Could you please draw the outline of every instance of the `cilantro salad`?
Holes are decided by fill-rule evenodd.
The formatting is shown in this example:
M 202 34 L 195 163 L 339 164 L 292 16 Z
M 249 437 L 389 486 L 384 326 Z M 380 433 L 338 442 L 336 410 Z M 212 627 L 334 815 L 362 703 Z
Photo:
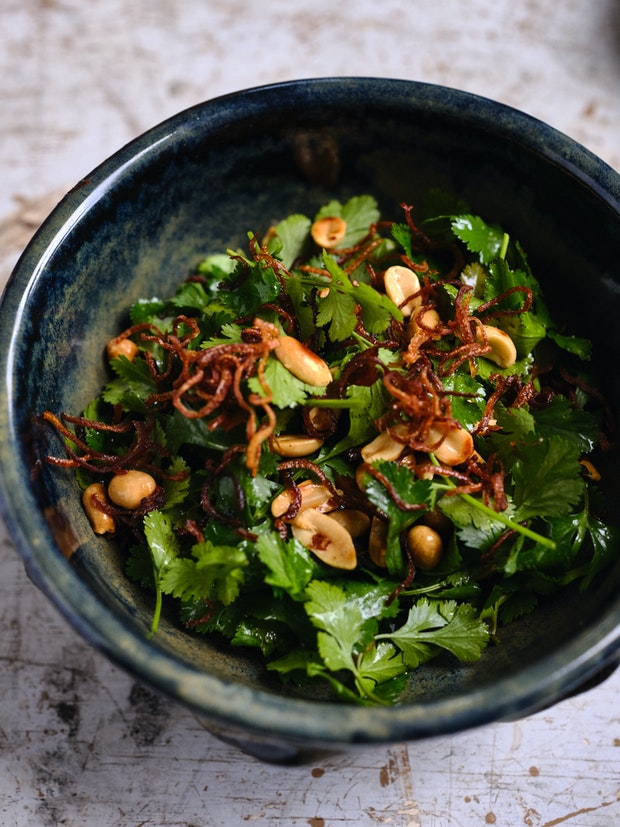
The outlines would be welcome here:
M 343 701 L 397 703 L 413 670 L 433 657 L 476 661 L 487 645 L 501 641 L 501 628 L 571 582 L 584 587 L 611 561 L 615 529 L 605 522 L 597 457 L 607 447 L 605 403 L 587 371 L 591 344 L 554 324 L 522 246 L 501 229 L 436 193 L 430 195 L 431 216 L 419 221 L 406 203 L 397 219 L 383 219 L 372 196 L 328 203 L 314 216 L 290 215 L 259 238 L 250 231 L 247 249 L 209 255 L 169 298 L 144 298 L 130 308 L 130 325 L 107 344 L 112 378 L 82 414 L 43 412 L 42 421 L 63 438 L 65 455 L 44 457 L 49 464 L 76 469 L 85 510 L 96 533 L 115 537 L 125 551 L 127 574 L 155 595 L 151 634 L 156 634 L 164 601 L 188 630 L 259 651 L 267 667 L 291 687 L 322 683 Z

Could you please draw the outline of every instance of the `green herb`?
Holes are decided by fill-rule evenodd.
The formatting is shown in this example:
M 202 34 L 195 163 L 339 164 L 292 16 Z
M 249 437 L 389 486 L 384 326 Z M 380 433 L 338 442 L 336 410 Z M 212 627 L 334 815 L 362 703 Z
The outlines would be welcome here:
M 116 474 L 135 469 L 155 482 L 134 509 L 105 500 L 127 554 L 127 575 L 155 594 L 151 634 L 155 634 L 164 615 L 185 625 L 189 633 L 215 635 L 235 646 L 259 650 L 267 667 L 293 688 L 321 683 L 345 703 L 382 704 L 398 702 L 412 672 L 433 658 L 472 663 L 491 642 L 501 641 L 502 626 L 533 610 L 541 597 L 573 584 L 585 589 L 612 560 L 619 530 L 608 522 L 595 466 L 605 446 L 600 391 L 585 364 L 592 354 L 589 341 L 555 325 L 522 246 L 503 230 L 444 194 L 433 191 L 426 200 L 426 218 L 417 226 L 409 206 L 402 221 L 381 221 L 376 201 L 368 194 L 324 205 L 312 216 L 293 214 L 269 229 L 263 241 L 249 231 L 248 249 L 209 254 L 170 298 L 141 299 L 130 308 L 131 325 L 116 338 L 125 348 L 110 354 L 111 378 L 82 416 L 43 414 L 60 435 L 82 487 L 107 482 Z M 335 248 L 319 248 L 310 234 L 314 220 L 335 218 L 345 222 L 345 232 Z M 408 294 L 386 289 L 383 278 L 390 266 L 404 268 Z M 508 346 L 496 352 L 493 335 Z

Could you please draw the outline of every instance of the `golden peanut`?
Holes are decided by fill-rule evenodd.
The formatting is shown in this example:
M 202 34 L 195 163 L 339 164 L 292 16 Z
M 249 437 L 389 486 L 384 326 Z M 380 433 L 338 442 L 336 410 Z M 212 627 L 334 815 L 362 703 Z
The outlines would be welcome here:
M 429 329 L 434 330 L 439 327 L 441 320 L 438 311 L 434 308 L 428 308 L 418 313 L 412 314 L 406 328 L 408 336 L 413 337 L 421 331 L 427 333 Z M 433 338 L 439 338 L 439 334 L 433 334 Z
M 300 511 L 307 508 L 313 508 L 323 511 L 329 511 L 336 507 L 333 494 L 328 487 L 320 483 L 316 483 L 310 480 L 302 481 L 298 486 L 299 493 L 301 500 Z M 285 489 L 274 498 L 271 505 L 271 513 L 276 518 L 282 516 L 288 509 L 293 501 L 291 493 L 288 489 Z
M 328 514 L 322 512 L 316 509 L 311 508 L 303 510 L 293 521 L 291 525 L 293 536 L 327 565 L 338 569 L 353 570 L 357 564 L 357 556 L 352 537 L 346 529 Z
M 322 438 L 311 437 L 304 435 L 290 435 L 286 434 L 277 436 L 272 438 L 271 443 L 272 450 L 279 455 L 286 457 L 305 457 L 315 452 L 322 446 L 323 442 Z
M 137 470 L 130 470 L 125 472 L 116 474 L 108 484 L 108 495 L 111 501 L 117 505 L 128 510 L 134 510 L 141 504 L 142 500 L 155 492 L 157 484 L 154 478 L 148 473 Z
M 400 457 L 406 446 L 397 440 L 387 431 L 383 431 L 373 440 L 361 449 L 361 455 L 364 462 L 369 463 L 378 460 L 394 461 Z
M 342 525 L 348 532 L 354 540 L 362 536 L 369 530 L 371 521 L 369 516 L 363 511 L 356 509 L 345 509 L 334 510 L 330 512 L 330 517 Z
M 407 544 L 413 561 L 417 567 L 423 571 L 428 571 L 433 569 L 440 563 L 443 552 L 443 542 L 439 533 L 429 526 L 421 524 L 416 524 L 407 532 Z
M 137 346 L 132 340 L 125 337 L 116 337 L 108 342 L 106 348 L 107 355 L 109 360 L 122 356 L 126 357 L 129 361 L 133 361 L 139 351 Z
M 97 501 L 106 502 L 106 496 L 104 486 L 100 483 L 93 483 L 86 488 L 82 495 L 82 504 L 95 534 L 115 533 L 116 525 L 113 517 L 97 507 Z
M 387 295 L 402 312 L 405 317 L 410 316 L 414 309 L 422 305 L 422 300 L 419 294 L 420 288 L 420 283 L 418 277 L 414 271 L 409 268 L 398 265 L 393 265 L 387 269 L 384 275 L 384 288 Z
M 361 463 L 356 467 L 354 475 L 356 484 L 360 491 L 365 491 L 365 482 L 367 471 L 367 467 L 365 463 Z
M 448 423 L 434 424 L 429 428 L 427 441 L 430 452 L 434 454 L 438 461 L 444 465 L 453 466 L 461 464 L 473 454 L 474 450 L 473 438 L 467 429 Z
M 295 338 L 285 335 L 281 335 L 273 352 L 278 359 L 290 372 L 304 383 L 315 386 L 326 386 L 331 382 L 332 376 L 329 367 L 325 361 Z
M 516 346 L 510 336 L 502 330 L 496 327 L 489 325 L 481 325 L 482 329 L 478 328 L 476 335 L 477 341 L 482 344 L 486 342 L 491 349 L 489 352 L 482 354 L 484 358 L 488 359 L 496 364 L 501 368 L 506 368 L 511 366 L 515 363 L 517 356 Z
M 386 563 L 388 527 L 387 523 L 383 520 L 373 515 L 371 521 L 368 548 L 369 555 L 372 561 L 379 567 L 385 567 Z
M 313 406 L 308 409 L 308 418 L 312 427 L 319 432 L 330 430 L 338 419 L 340 415 L 340 411 L 317 406 Z
M 313 239 L 318 246 L 327 249 L 333 249 L 337 247 L 346 235 L 347 226 L 345 220 L 340 217 L 334 216 L 327 216 L 316 221 L 312 224 L 310 232 Z

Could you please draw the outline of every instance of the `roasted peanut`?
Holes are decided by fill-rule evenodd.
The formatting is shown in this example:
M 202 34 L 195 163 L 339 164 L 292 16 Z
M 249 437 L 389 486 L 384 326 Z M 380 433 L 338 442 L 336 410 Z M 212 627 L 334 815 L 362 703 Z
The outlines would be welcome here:
M 473 438 L 467 429 L 456 426 L 458 425 L 444 424 L 435 424 L 429 428 L 427 441 L 429 446 L 429 450 L 433 453 L 439 462 L 449 466 L 459 465 L 471 456 L 474 451 Z
M 407 544 L 411 553 L 412 559 L 416 566 L 423 571 L 431 570 L 437 566 L 441 560 L 443 552 L 443 542 L 439 533 L 429 526 L 418 523 L 410 528 L 407 534 Z
M 139 506 L 143 499 L 153 494 L 157 487 L 155 479 L 148 473 L 137 470 L 131 470 L 114 475 L 108 486 L 108 495 L 111 501 L 117 505 L 128 510 L 134 510 Z
M 314 508 L 321 511 L 330 511 L 337 506 L 333 502 L 334 496 L 328 487 L 320 483 L 316 483 L 310 480 L 302 481 L 298 486 L 299 492 L 301 499 L 300 511 L 310 507 Z M 271 513 L 276 518 L 282 516 L 288 509 L 293 502 L 290 490 L 285 489 L 273 499 L 271 506 Z
M 405 317 L 410 316 L 414 308 L 421 306 L 422 300 L 419 294 L 420 288 L 420 283 L 418 277 L 414 271 L 409 268 L 399 265 L 393 265 L 387 269 L 384 275 L 384 288 L 387 295 L 402 312 Z
M 292 435 L 282 435 L 274 436 L 271 441 L 272 450 L 279 455 L 287 457 L 303 457 L 312 454 L 322 446 L 323 440 L 319 438 L 302 435 Z
M 304 383 L 315 386 L 326 386 L 331 382 L 332 376 L 329 367 L 325 361 L 295 338 L 285 335 L 281 335 L 273 351 L 277 358 L 290 372 Z
M 484 358 L 488 359 L 496 364 L 501 368 L 506 368 L 511 366 L 515 363 L 517 356 L 516 346 L 510 336 L 502 330 L 496 327 L 489 325 L 483 325 L 477 330 L 476 337 L 477 341 L 482 344 L 486 343 L 491 349 L 489 352 L 482 354 Z
M 347 226 L 345 220 L 340 217 L 334 216 L 329 216 L 317 220 L 312 224 L 310 232 L 313 239 L 318 246 L 327 249 L 332 249 L 337 247 L 346 235 Z
M 387 431 L 383 431 L 373 440 L 361 449 L 361 454 L 363 461 L 369 463 L 380 459 L 389 461 L 393 461 L 399 458 L 405 449 L 405 445 L 396 439 Z
M 406 328 L 407 333 L 411 338 L 422 331 L 427 333 L 429 329 L 434 330 L 439 327 L 441 320 L 438 311 L 434 308 L 430 307 L 418 313 L 412 313 Z M 432 334 L 434 338 L 439 338 L 439 334 Z
M 372 561 L 379 567 L 385 567 L 386 562 L 387 544 L 388 525 L 385 521 L 373 515 L 371 521 L 368 548 L 369 555 Z
M 332 430 L 340 415 L 340 411 L 332 409 L 324 408 L 317 406 L 312 406 L 307 410 L 307 415 L 311 425 L 316 431 L 321 432 Z
M 362 536 L 369 530 L 371 521 L 369 516 L 361 510 L 344 508 L 329 512 L 331 517 L 346 529 L 354 540 Z
M 352 537 L 346 529 L 329 515 L 311 507 L 302 511 L 291 524 L 293 536 L 327 565 L 340 569 L 351 570 L 357 566 L 357 556 Z
M 115 521 L 111 515 L 101 510 L 97 505 L 97 501 L 106 502 L 106 495 L 104 486 L 100 483 L 93 483 L 86 488 L 82 495 L 82 504 L 95 534 L 115 533 L 116 527 Z
M 108 359 L 111 360 L 120 356 L 125 356 L 129 361 L 133 361 L 138 352 L 138 347 L 131 339 L 120 336 L 109 341 L 106 347 L 106 351 Z
M 355 472 L 355 481 L 360 491 L 365 491 L 365 479 L 367 471 L 367 467 L 365 463 L 361 463 L 356 467 Z

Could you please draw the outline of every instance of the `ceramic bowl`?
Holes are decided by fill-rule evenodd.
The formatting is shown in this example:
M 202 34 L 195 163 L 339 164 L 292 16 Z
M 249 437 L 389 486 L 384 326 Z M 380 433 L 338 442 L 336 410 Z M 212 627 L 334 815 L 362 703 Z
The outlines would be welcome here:
M 164 619 L 155 638 L 147 638 L 152 608 L 149 598 L 126 579 L 115 544 L 93 536 L 82 510 L 74 477 L 47 469 L 32 483 L 31 417 L 46 408 L 77 412 L 101 387 L 105 373 L 102 354 L 106 341 L 125 325 L 127 308 L 136 297 L 166 294 L 208 253 L 243 244 L 248 227 L 259 233 L 274 221 L 297 210 L 309 214 L 329 198 L 372 192 L 386 215 L 395 215 L 402 200 L 411 203 L 431 186 L 462 196 L 473 210 L 505 226 L 524 245 L 555 314 L 567 314 L 595 343 L 610 402 L 616 409 L 620 392 L 620 176 L 581 146 L 538 120 L 489 100 L 447 88 L 400 80 L 339 78 L 293 82 L 240 92 L 198 105 L 160 124 L 122 149 L 74 186 L 41 227 L 18 263 L 4 295 L 0 313 L 0 356 L 3 390 L 0 402 L 0 452 L 2 513 L 31 577 L 85 639 L 145 683 L 187 705 L 214 731 L 258 755 L 275 760 L 292 758 L 305 748 L 405 741 L 521 716 L 554 702 L 617 661 L 620 637 L 620 566 L 595 582 L 588 591 L 555 598 L 504 631 L 502 645 L 488 649 L 478 664 L 450 667 L 428 664 L 412 679 L 406 700 L 393 708 L 364 708 L 286 695 L 254 659 L 237 650 L 223 650 L 180 629 L 173 619 Z M 620 478 L 617 458 L 613 458 L 611 480 Z

